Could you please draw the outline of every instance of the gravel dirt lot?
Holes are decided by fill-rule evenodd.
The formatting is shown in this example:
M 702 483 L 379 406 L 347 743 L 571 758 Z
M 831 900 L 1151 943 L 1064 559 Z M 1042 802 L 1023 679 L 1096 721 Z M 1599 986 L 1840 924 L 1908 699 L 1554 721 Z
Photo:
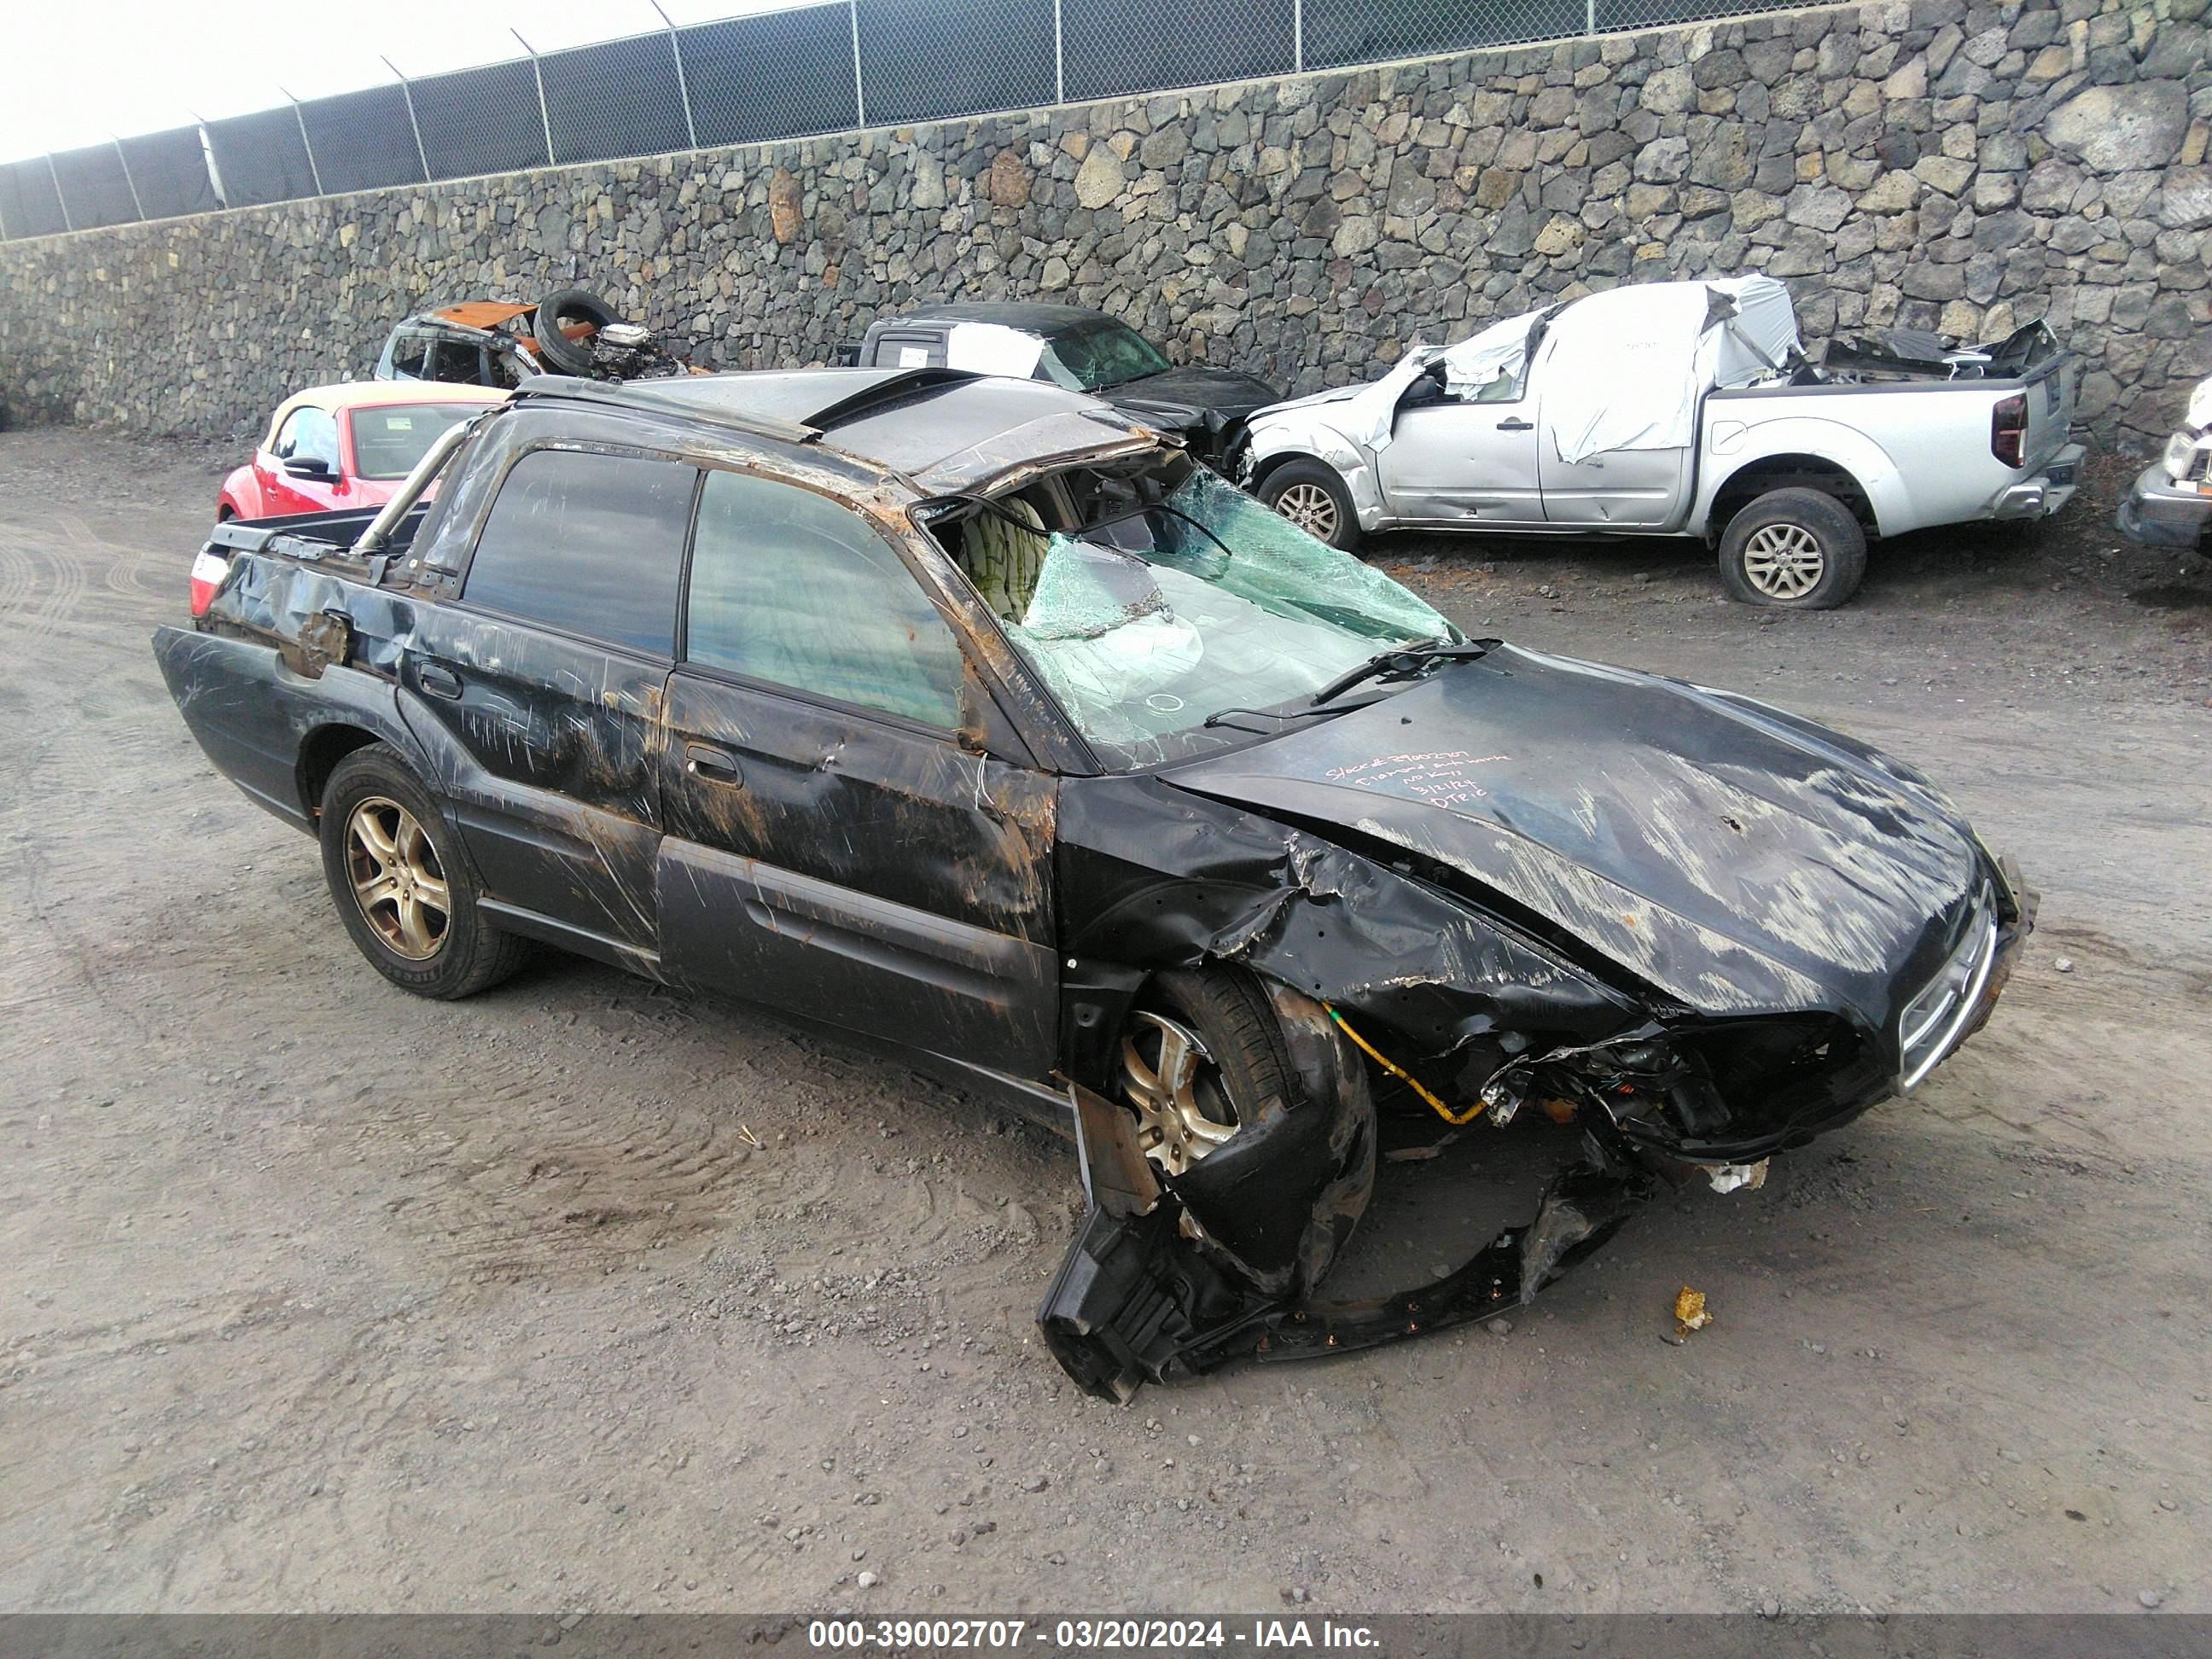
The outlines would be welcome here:
M 1297 1595 L 1318 1610 L 2212 1610 L 2212 1251 L 2207 1229 L 2212 1062 L 2212 570 L 2123 549 L 2107 526 L 2124 467 L 2106 466 L 2058 526 L 1935 532 L 1877 550 L 1863 597 L 1841 612 L 1779 618 L 1725 603 L 1701 549 L 1393 540 L 1374 556 L 1478 631 L 1739 687 L 1869 736 L 1932 771 L 2043 890 L 2042 926 L 1994 1023 L 1918 1095 L 1778 1163 L 1761 1192 L 1665 1199 L 1515 1323 L 1319 1365 L 1247 1369 L 1109 1408 L 1073 1389 L 1029 1326 L 1078 1212 L 1072 1157 L 1060 1142 L 909 1072 L 728 1007 L 550 955 L 502 989 L 459 1006 L 410 1000 L 360 961 L 331 911 L 313 848 L 213 775 L 172 708 L 146 647 L 155 625 L 183 617 L 185 578 L 229 455 L 49 428 L 0 436 L 0 1608 L 52 1610 L 1268 1610 Z M 1541 1141 L 1472 1128 L 1395 1177 L 1352 1272 L 1411 1278 L 1504 1219 L 1543 1172 Z M 1705 1291 L 1718 1322 L 1675 1346 L 1669 1307 L 1682 1285 Z

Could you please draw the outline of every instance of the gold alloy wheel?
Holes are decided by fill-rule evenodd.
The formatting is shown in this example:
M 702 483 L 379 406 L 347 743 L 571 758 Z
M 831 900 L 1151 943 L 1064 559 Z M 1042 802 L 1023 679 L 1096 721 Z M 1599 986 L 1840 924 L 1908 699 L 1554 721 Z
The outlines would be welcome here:
M 410 811 L 389 798 L 370 796 L 356 805 L 347 823 L 345 851 L 354 895 L 364 919 L 389 950 L 410 961 L 428 960 L 442 948 L 449 928 L 451 903 L 447 882 L 427 831 Z
M 1231 1137 L 1237 1128 L 1234 1110 L 1221 1087 L 1214 1060 L 1196 1035 L 1182 1024 L 1156 1013 L 1139 1010 L 1122 1041 L 1123 1091 L 1139 1120 L 1138 1143 L 1147 1157 L 1169 1175 L 1179 1175 Z
M 1337 502 L 1328 490 L 1316 483 L 1296 483 L 1285 489 L 1276 499 L 1276 513 L 1317 539 L 1329 543 L 1338 531 L 1340 516 Z

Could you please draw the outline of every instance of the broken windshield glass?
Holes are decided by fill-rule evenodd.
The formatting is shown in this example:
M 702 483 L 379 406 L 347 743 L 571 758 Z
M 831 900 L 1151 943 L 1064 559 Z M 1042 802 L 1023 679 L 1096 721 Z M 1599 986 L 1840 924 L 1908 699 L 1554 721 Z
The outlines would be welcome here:
M 1171 367 L 1158 349 L 1123 323 L 1106 321 L 1060 333 L 1046 342 L 1039 365 L 1044 377 L 1072 390 L 1097 392 L 1165 372 Z
M 1176 487 L 1146 505 L 1071 534 L 1048 532 L 1027 506 L 971 520 L 961 561 L 1014 644 L 1101 757 L 1121 765 L 1151 764 L 1247 740 L 1252 729 L 1206 729 L 1207 717 L 1225 708 L 1266 709 L 1304 700 L 1385 647 L 1461 636 L 1441 615 L 1380 573 L 1313 539 L 1211 472 L 1194 467 Z

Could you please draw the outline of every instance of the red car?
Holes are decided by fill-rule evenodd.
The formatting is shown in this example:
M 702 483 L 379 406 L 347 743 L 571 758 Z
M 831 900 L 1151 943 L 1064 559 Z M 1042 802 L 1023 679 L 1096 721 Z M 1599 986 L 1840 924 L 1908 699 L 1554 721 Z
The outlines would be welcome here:
M 319 386 L 295 394 L 278 407 L 252 460 L 227 477 L 218 499 L 218 520 L 374 507 L 385 504 L 441 432 L 505 399 L 505 392 L 477 386 L 369 380 Z

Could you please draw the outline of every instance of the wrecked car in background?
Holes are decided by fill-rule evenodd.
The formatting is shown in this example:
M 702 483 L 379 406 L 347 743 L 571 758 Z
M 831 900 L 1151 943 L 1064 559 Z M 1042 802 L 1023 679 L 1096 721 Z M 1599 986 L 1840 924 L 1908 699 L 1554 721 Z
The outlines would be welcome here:
M 494 405 L 503 394 L 483 387 L 371 381 L 342 383 L 306 389 L 279 404 L 250 461 L 228 474 L 219 491 L 217 520 L 267 517 L 378 507 L 389 499 L 438 437 L 448 428 Z
M 1450 348 L 1415 348 L 1382 380 L 1291 401 L 1253 416 L 1237 474 L 1267 503 L 1332 545 L 1352 550 L 1365 533 L 1396 528 L 1700 538 L 1717 546 L 1723 584 L 1734 599 L 1802 610 L 1838 606 L 1859 587 L 1869 540 L 1948 522 L 2048 517 L 2071 499 L 2083 447 L 2070 441 L 2075 364 L 2039 322 L 1985 349 L 1950 350 L 1932 337 L 1869 337 L 1807 361 L 1786 287 L 1769 277 L 1639 284 L 1601 292 L 1498 322 Z
M 478 301 L 444 307 L 406 319 L 391 330 L 374 373 L 376 380 L 439 381 L 511 389 L 539 374 L 562 374 L 609 380 L 650 379 L 699 372 L 671 354 L 648 329 L 622 319 L 604 301 L 580 289 L 559 290 L 536 302 Z
M 807 370 L 606 386 L 545 378 L 441 441 L 380 512 L 220 525 L 197 558 L 189 625 L 161 629 L 154 649 L 185 722 L 213 762 L 258 803 L 316 836 L 338 917 L 378 973 L 420 995 L 459 998 L 498 981 L 530 939 L 881 1043 L 1073 1132 L 1091 1209 L 1038 1316 L 1051 1352 L 1085 1389 L 1108 1399 L 1236 1359 L 1337 1352 L 1510 1311 L 1610 1233 L 1658 1169 L 1751 1185 L 1765 1159 L 1917 1085 L 1989 1016 L 2032 918 L 2033 897 L 1923 776 L 1850 738 L 1733 694 L 1466 636 L 1409 591 L 1304 534 L 1109 406 L 1048 386 L 933 371 Z M 1381 1111 L 1507 1126 L 1528 1116 L 1580 1126 L 1583 1160 L 1553 1181 L 1535 1212 L 1443 1279 L 1369 1303 L 1327 1303 L 1318 1291 L 1373 1188 Z
M 2142 546 L 2203 552 L 2212 547 L 2212 377 L 2197 384 L 2188 401 L 2180 426 L 2172 434 L 2160 459 L 2142 471 L 2118 511 L 2117 526 L 2127 538 Z
M 1279 399 L 1282 390 L 1249 375 L 1202 365 L 1174 366 L 1162 350 L 1120 319 L 1098 311 L 1060 304 L 978 302 L 942 305 L 874 322 L 848 358 L 853 365 L 872 368 L 939 368 L 1036 380 L 1095 395 L 1155 429 L 1179 434 L 1194 454 L 1218 468 L 1232 452 L 1251 413 Z

